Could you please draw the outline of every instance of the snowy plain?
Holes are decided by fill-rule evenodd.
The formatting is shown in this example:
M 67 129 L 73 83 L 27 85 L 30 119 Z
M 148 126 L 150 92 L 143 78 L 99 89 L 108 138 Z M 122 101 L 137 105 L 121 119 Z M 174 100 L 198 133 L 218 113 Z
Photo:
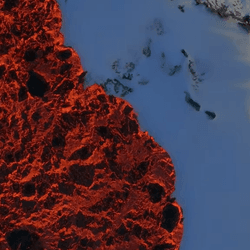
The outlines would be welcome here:
M 83 68 L 88 71 L 86 79 L 88 85 L 104 83 L 108 79 L 117 79 L 125 86 L 134 90 L 122 97 L 133 105 L 142 130 L 148 132 L 170 155 L 176 171 L 176 190 L 173 195 L 184 211 L 184 233 L 180 250 L 227 250 L 250 249 L 250 225 L 250 102 L 250 36 L 232 20 L 226 20 L 207 11 L 204 6 L 196 6 L 193 0 L 66 0 L 58 0 L 62 14 L 63 22 L 61 31 L 65 37 L 65 45 L 73 47 L 80 57 Z M 125 67 L 128 62 L 133 62 L 135 67 L 131 70 L 132 80 L 122 79 L 122 73 L 126 71 Z M 189 59 L 193 62 L 198 78 L 203 80 L 194 86 L 193 77 L 189 70 Z M 196 110 L 186 102 L 184 91 L 188 92 L 194 101 L 200 104 L 200 111 Z M 204 111 L 210 111 L 216 114 L 215 120 L 208 119 Z M 142 53 L 144 47 L 151 50 L 149 57 Z M 121 93 L 112 92 L 112 87 L 106 91 L 121 98 Z M 177 65 L 180 70 L 173 74 L 169 73 Z M 243 14 L 249 13 L 248 5 L 244 5 Z M 111 68 L 114 61 L 118 62 L 116 70 Z M 185 13 L 179 9 L 177 5 L 184 5 Z M 182 48 L 187 52 L 188 58 L 181 53 Z

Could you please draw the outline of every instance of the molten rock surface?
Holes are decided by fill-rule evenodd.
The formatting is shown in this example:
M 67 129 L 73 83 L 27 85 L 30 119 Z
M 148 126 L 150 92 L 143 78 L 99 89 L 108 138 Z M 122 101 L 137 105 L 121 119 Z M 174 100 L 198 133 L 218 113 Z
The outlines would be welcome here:
M 55 0 L 0 0 L 0 217 L 0 250 L 36 250 L 71 249 L 75 250 L 92 249 L 136 250 L 159 249 L 179 249 L 183 231 L 183 219 L 182 210 L 171 196 L 174 190 L 175 176 L 174 166 L 167 152 L 154 141 L 147 133 L 140 130 L 136 114 L 129 103 L 106 93 L 102 87 L 96 84 L 84 89 L 84 76 L 86 72 L 82 68 L 79 57 L 71 47 L 64 47 L 64 37 L 60 32 L 62 20 L 59 6 Z

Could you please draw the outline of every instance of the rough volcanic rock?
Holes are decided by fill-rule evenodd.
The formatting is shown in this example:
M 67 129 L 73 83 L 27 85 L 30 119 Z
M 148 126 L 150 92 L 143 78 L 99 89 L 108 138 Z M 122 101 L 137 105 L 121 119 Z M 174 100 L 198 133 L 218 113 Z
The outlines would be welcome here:
M 232 1 L 227 2 L 228 4 L 229 5 L 225 5 L 225 3 L 222 3 L 215 0 L 195 0 L 196 5 L 204 5 L 206 9 L 210 12 L 215 14 L 222 18 L 228 19 L 229 18 L 236 20 L 238 25 L 242 28 L 249 34 L 250 32 L 250 22 L 249 15 L 243 15 L 242 10 L 243 8 L 247 9 L 248 8 L 247 4 L 249 3 L 246 1 L 243 7 L 243 2 L 239 1 Z
M 0 157 L 0 249 L 7 250 L 27 249 L 36 250 L 71 249 L 75 250 L 92 249 L 179 249 L 183 231 L 183 218 L 182 209 L 171 196 L 174 190 L 175 176 L 174 166 L 167 152 L 154 141 L 147 133 L 140 130 L 136 114 L 129 103 L 106 93 L 102 87 L 96 84 L 85 89 L 83 85 L 86 72 L 82 68 L 79 57 L 71 47 L 64 47 L 64 37 L 60 32 L 62 20 L 59 7 L 55 0 L 0 0 Z

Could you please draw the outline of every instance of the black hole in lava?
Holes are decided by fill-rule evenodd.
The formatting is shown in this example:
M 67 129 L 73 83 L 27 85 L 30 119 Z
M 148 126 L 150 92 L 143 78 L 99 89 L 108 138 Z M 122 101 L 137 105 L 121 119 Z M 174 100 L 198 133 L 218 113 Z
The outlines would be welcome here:
M 153 203 L 155 203 L 160 202 L 162 197 L 164 194 L 164 190 L 162 186 L 161 186 L 157 183 L 150 183 L 147 187 L 150 197 L 150 201 Z
M 20 229 L 15 229 L 6 234 L 6 240 L 9 246 L 10 246 L 10 250 L 22 250 L 35 249 L 37 241 L 39 240 L 39 236 L 38 235 L 34 233 L 30 233 L 28 230 Z
M 24 196 L 29 196 L 27 197 L 34 195 L 36 191 L 35 184 L 31 182 L 28 182 L 23 185 L 23 188 L 22 192 Z
M 165 229 L 169 232 L 172 232 L 173 230 L 176 226 L 178 222 L 179 218 L 179 211 L 177 207 L 171 204 L 167 204 L 163 210 L 163 214 L 161 227 Z
M 28 50 L 27 50 L 24 55 L 24 59 L 28 62 L 30 62 L 36 60 L 37 56 L 36 51 L 32 49 Z
M 42 76 L 32 71 L 30 71 L 29 74 L 29 78 L 27 82 L 27 85 L 29 93 L 33 96 L 42 97 L 44 97 L 45 92 L 48 91 L 49 87 L 48 83 L 45 80 Z
M 69 59 L 72 55 L 72 54 L 71 50 L 67 49 L 68 50 L 64 50 L 59 52 L 58 51 L 56 55 L 58 59 L 62 61 L 65 60 Z

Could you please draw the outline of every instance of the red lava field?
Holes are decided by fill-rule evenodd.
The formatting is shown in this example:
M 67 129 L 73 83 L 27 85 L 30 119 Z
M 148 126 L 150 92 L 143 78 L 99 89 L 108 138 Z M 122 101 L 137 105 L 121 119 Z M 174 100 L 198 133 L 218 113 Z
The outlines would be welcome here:
M 84 89 L 84 77 L 86 73 L 82 67 L 79 57 L 73 48 L 64 46 L 64 35 L 60 33 L 62 18 L 58 3 L 54 0 L 0 0 L 0 250 L 52 250 L 57 249 L 88 250 L 93 249 L 128 250 L 175 250 L 179 249 L 183 233 L 183 211 L 171 195 L 175 189 L 175 170 L 169 154 L 146 132 L 142 132 L 138 123 L 137 115 L 130 104 L 124 100 L 105 93 L 104 89 L 96 84 Z

